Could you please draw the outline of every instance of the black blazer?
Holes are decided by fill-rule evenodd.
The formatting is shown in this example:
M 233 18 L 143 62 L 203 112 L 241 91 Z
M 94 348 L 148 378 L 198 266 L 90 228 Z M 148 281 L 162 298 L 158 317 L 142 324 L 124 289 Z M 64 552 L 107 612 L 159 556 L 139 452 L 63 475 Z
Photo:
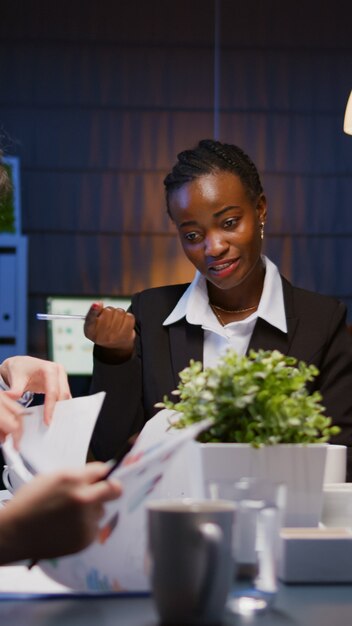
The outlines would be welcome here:
M 185 284 L 149 289 L 133 296 L 131 309 L 136 318 L 136 356 L 122 364 L 108 364 L 103 362 L 100 346 L 94 347 L 94 365 L 91 392 L 105 390 L 107 395 L 94 432 L 91 444 L 93 453 L 97 459 L 104 460 L 124 454 L 127 440 L 141 430 L 146 421 L 156 413 L 155 404 L 177 387 L 178 373 L 189 364 L 190 358 L 203 361 L 203 331 L 201 327 L 188 324 L 185 319 L 166 327 L 162 324 L 189 285 Z M 294 287 L 282 277 L 288 332 L 284 333 L 258 317 L 248 349 L 278 349 L 283 353 L 317 366 L 321 375 L 311 383 L 310 392 L 318 388 L 323 395 L 323 403 L 334 422 L 341 427 L 341 433 L 333 439 L 333 443 L 342 443 L 352 448 L 352 340 L 346 328 L 346 306 L 332 298 Z M 352 480 L 352 457 L 349 474 Z

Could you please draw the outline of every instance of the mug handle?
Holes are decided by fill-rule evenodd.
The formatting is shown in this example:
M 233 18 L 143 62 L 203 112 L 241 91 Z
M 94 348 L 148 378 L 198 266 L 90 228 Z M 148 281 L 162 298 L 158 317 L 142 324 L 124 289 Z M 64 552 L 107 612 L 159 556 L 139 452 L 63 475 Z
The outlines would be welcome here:
M 203 584 L 199 596 L 198 610 L 204 613 L 207 604 L 211 598 L 210 593 L 214 574 L 219 570 L 221 554 L 223 550 L 223 533 L 221 528 L 217 524 L 208 522 L 200 525 L 199 527 L 199 531 L 207 545 L 207 550 L 206 569 Z
M 10 481 L 9 474 L 9 469 L 7 465 L 4 465 L 2 476 L 2 480 L 6 489 L 11 493 L 13 493 L 13 488 Z

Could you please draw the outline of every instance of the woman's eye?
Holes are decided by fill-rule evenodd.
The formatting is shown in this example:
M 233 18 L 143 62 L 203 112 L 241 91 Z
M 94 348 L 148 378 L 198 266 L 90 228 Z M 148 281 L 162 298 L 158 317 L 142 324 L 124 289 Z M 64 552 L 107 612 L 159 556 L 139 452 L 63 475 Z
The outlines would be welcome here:
M 232 217 L 234 218 L 227 218 L 224 223 L 224 227 L 226 228 L 230 228 L 234 226 L 238 223 L 238 218 Z
M 194 232 L 189 232 L 191 233 L 186 233 L 184 236 L 184 238 L 188 241 L 192 242 L 196 241 L 198 237 L 198 233 Z

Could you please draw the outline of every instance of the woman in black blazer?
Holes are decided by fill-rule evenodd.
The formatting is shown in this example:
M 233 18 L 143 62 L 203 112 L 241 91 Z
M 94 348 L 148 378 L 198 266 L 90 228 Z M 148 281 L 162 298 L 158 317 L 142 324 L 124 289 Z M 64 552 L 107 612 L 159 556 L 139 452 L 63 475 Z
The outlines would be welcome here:
M 178 372 L 188 365 L 191 358 L 213 365 L 216 355 L 231 346 L 243 353 L 252 348 L 275 349 L 317 366 L 321 375 L 311 383 L 311 390 L 320 389 L 328 415 L 341 427 L 341 433 L 333 441 L 352 447 L 352 340 L 346 328 L 346 307 L 335 299 L 293 287 L 261 253 L 262 241 L 267 213 L 266 200 L 256 167 L 247 155 L 238 147 L 210 140 L 202 140 L 195 149 L 179 153 L 176 165 L 164 181 L 168 212 L 178 231 L 185 254 L 198 271 L 191 285 L 176 285 L 146 290 L 133 296 L 129 313 L 98 304 L 91 306 L 85 324 L 85 334 L 95 343 L 92 391 L 106 390 L 107 396 L 92 439 L 92 449 L 96 458 L 104 460 L 125 452 L 127 442 L 156 412 L 154 405 L 178 386 Z M 352 479 L 352 458 L 349 454 L 348 477 Z

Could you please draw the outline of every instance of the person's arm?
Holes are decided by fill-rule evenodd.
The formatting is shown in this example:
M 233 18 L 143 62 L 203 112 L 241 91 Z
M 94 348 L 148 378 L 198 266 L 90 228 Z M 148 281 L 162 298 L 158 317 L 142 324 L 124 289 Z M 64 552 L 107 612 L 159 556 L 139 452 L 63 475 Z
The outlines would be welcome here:
M 17 399 L 21 398 L 24 393 L 28 391 L 45 394 L 44 403 L 44 419 L 46 423 L 50 422 L 56 401 L 63 400 L 71 398 L 71 395 L 66 373 L 62 365 L 52 362 L 28 356 L 15 356 L 7 359 L 0 365 L 0 374 L 9 388 L 9 394 L 11 398 Z
M 96 393 L 100 391 L 106 391 L 106 396 L 95 427 L 90 445 L 94 458 L 101 461 L 106 461 L 112 458 L 122 459 L 130 448 L 129 439 L 141 431 L 145 422 L 145 416 L 142 393 L 142 364 L 139 356 L 135 355 L 126 362 L 118 365 L 104 363 L 95 356 L 92 380 L 90 389 L 90 393 Z
M 165 394 L 170 394 L 177 384 L 175 373 L 183 369 L 189 362 L 190 358 L 201 358 L 203 337 L 203 332 L 200 328 L 190 325 L 184 319 L 172 329 L 162 323 L 174 308 L 188 285 L 177 285 L 166 287 L 149 289 L 132 295 L 130 311 L 135 319 L 135 337 L 133 354 L 127 361 L 117 364 L 106 362 L 99 346 L 94 346 L 94 363 L 91 392 L 106 391 L 106 397 L 96 424 L 91 443 L 91 449 L 96 459 L 105 460 L 117 456 L 120 460 L 128 449 L 134 436 L 142 430 L 145 423 L 158 411 L 154 404 L 161 400 Z
M 116 498 L 121 494 L 121 488 L 118 482 L 111 479 L 102 480 L 107 472 L 106 465 L 99 463 L 91 463 L 79 470 L 36 476 L 32 481 L 17 491 L 14 497 L 0 511 L 0 565 L 24 559 L 36 560 L 61 556 L 80 551 L 91 543 L 97 536 L 99 522 L 103 514 L 103 503 Z
M 90 447 L 95 459 L 105 461 L 113 457 L 122 458 L 129 449 L 128 439 L 144 427 L 144 414 L 142 400 L 142 379 L 138 332 L 135 326 L 136 321 L 134 314 L 130 311 L 108 307 L 104 308 L 101 303 L 94 303 L 87 314 L 84 330 L 86 336 L 95 343 L 94 348 L 94 363 L 92 381 L 90 389 L 90 393 L 96 393 L 102 390 L 106 392 L 106 397 L 94 431 Z

